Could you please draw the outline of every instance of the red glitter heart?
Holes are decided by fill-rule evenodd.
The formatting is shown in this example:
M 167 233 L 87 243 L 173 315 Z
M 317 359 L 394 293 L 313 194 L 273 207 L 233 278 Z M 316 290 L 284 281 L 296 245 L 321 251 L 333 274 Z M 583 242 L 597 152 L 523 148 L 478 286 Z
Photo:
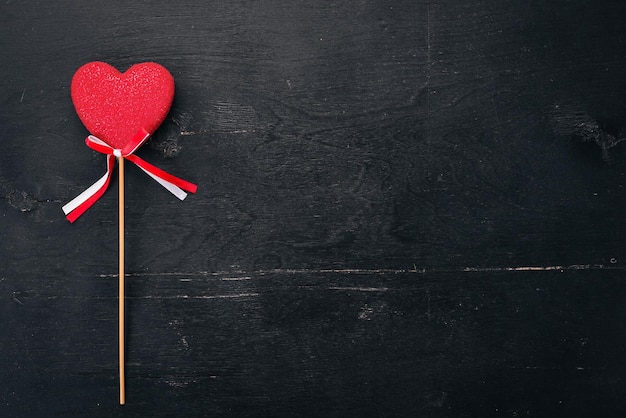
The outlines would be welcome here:
M 71 95 L 77 114 L 90 133 L 114 148 L 121 149 L 123 154 L 131 153 L 147 139 L 136 134 L 142 129 L 151 134 L 160 126 L 170 109 L 174 95 L 174 81 L 172 75 L 162 66 L 153 62 L 140 63 L 132 66 L 124 74 L 105 62 L 90 62 L 79 68 L 73 76 L 71 84 Z

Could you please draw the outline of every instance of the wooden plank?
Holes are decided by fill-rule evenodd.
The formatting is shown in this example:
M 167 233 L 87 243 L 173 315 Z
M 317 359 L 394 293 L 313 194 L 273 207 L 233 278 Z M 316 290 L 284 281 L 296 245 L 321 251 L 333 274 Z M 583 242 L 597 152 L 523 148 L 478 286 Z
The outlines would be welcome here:
M 409 411 L 421 411 L 427 415 L 474 415 L 480 412 L 518 414 L 616 412 L 625 406 L 620 391 L 598 393 L 603 387 L 621 388 L 623 333 L 618 319 L 624 314 L 620 299 L 625 294 L 622 269 L 601 271 L 587 270 L 495 272 L 316 272 L 274 271 L 249 275 L 213 274 L 136 275 L 128 278 L 128 384 L 129 410 L 149 414 L 174 413 L 178 407 L 190 415 L 230 414 L 239 416 L 294 415 L 313 408 L 316 415 L 401 415 Z M 4 398 L 9 406 L 31 405 L 23 411 L 37 413 L 52 405 L 58 413 L 68 415 L 75 411 L 90 415 L 110 413 L 116 394 L 116 345 L 111 344 L 116 328 L 115 278 L 84 278 L 107 284 L 107 295 L 92 298 L 65 296 L 35 288 L 14 296 L 12 303 L 4 304 L 5 351 L 22 353 L 17 363 L 7 368 Z M 64 393 L 69 389 L 76 398 L 67 403 Z

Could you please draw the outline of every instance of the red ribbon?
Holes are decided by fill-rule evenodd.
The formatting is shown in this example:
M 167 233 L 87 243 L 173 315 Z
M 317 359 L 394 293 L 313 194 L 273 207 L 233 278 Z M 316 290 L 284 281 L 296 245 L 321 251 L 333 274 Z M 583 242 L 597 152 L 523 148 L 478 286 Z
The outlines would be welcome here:
M 194 184 L 174 176 L 162 170 L 133 154 L 134 151 L 147 139 L 150 134 L 142 128 L 131 142 L 138 145 L 128 153 L 123 154 L 122 150 L 113 148 L 98 138 L 92 135 L 88 136 L 85 141 L 88 147 L 96 151 L 107 155 L 107 171 L 102 177 L 82 193 L 67 204 L 63 206 L 63 210 L 69 222 L 73 223 L 77 219 L 99 199 L 104 193 L 108 187 L 115 164 L 116 158 L 125 158 L 135 164 L 179 199 L 184 200 L 187 195 L 186 191 L 192 193 L 196 192 L 197 186 Z

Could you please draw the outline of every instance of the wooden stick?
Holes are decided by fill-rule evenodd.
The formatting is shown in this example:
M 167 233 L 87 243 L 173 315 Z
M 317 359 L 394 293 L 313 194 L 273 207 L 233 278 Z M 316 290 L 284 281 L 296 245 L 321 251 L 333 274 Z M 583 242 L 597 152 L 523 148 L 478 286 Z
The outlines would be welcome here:
M 124 261 L 124 157 L 118 157 L 119 169 L 118 179 L 119 185 L 119 276 L 119 365 L 119 399 L 120 405 L 125 405 L 125 313 L 125 284 Z

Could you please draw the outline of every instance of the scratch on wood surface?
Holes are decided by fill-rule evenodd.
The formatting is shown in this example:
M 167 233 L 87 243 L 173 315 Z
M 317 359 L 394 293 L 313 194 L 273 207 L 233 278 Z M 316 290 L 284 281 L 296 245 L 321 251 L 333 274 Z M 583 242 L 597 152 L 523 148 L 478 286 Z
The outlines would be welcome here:
M 370 292 L 384 292 L 390 289 L 386 287 L 346 287 L 334 286 L 327 289 L 332 290 L 349 291 Z
M 20 305 L 24 305 L 24 303 L 18 298 L 19 294 L 18 292 L 13 292 L 12 297 L 13 301 L 19 304 Z
M 474 272 L 487 272 L 510 271 L 554 271 L 577 270 L 591 270 L 614 269 L 618 269 L 617 267 L 607 266 L 600 264 L 581 264 L 579 265 L 563 265 L 541 266 L 530 266 L 508 267 L 487 267 L 483 268 L 477 267 L 466 267 L 463 271 Z
M 260 295 L 257 293 L 240 293 L 238 294 L 232 294 L 210 295 L 184 295 L 162 296 L 154 296 L 150 295 L 135 297 L 126 297 L 129 299 L 232 299 L 243 298 L 256 297 Z
M 511 366 L 508 368 L 514 369 L 537 370 L 563 370 L 563 368 L 562 367 L 554 366 L 553 367 L 547 366 Z M 594 368 L 590 368 L 577 366 L 577 367 L 573 368 L 578 371 L 593 370 L 606 370 L 606 368 L 604 367 Z
M 244 129 L 237 129 L 235 130 L 211 130 L 189 131 L 181 131 L 179 136 L 190 136 L 204 134 L 208 133 L 219 134 L 239 134 L 254 133 L 257 131 L 253 129 L 252 130 Z
M 209 132 L 205 130 L 202 131 L 181 131 L 180 134 L 182 136 L 189 136 L 201 134 Z
M 614 269 L 612 270 L 624 269 L 624 267 L 613 266 L 609 266 L 602 264 L 575 264 L 573 265 L 528 266 L 492 267 L 472 267 L 470 266 L 458 268 L 442 268 L 422 269 L 415 267 L 411 269 L 307 269 L 287 269 L 265 270 L 257 271 L 256 274 L 263 274 L 274 273 L 279 274 L 283 273 L 296 274 L 329 274 L 333 273 L 340 274 L 404 274 L 417 273 L 421 274 L 434 273 L 476 272 L 505 272 L 542 271 L 575 270 L 593 270 Z

